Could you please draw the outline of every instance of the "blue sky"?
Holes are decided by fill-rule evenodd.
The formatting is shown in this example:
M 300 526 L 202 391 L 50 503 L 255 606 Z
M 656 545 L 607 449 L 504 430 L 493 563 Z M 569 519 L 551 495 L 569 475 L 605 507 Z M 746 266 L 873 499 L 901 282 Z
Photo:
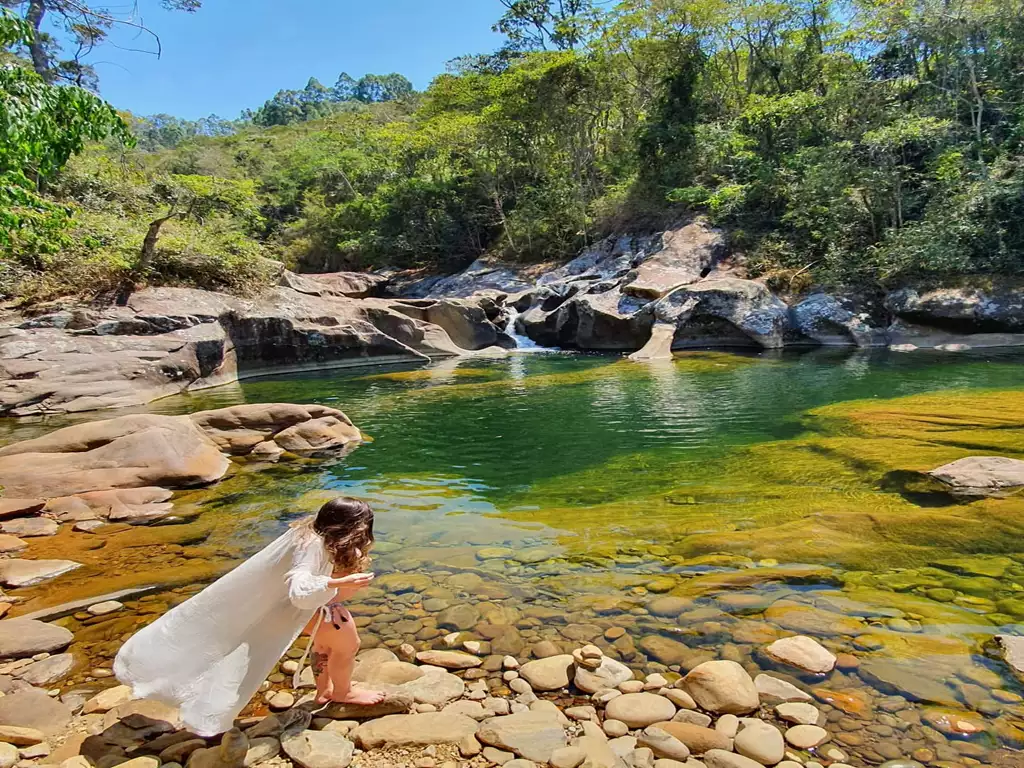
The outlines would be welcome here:
M 196 15 L 160 10 L 157 0 L 139 0 L 144 22 L 160 34 L 164 54 L 159 58 L 106 46 L 91 57 L 100 77 L 101 94 L 115 106 L 141 115 L 165 113 L 192 119 L 214 114 L 233 119 L 246 107 L 256 108 L 281 88 L 301 88 L 312 75 L 330 87 L 343 70 L 357 78 L 365 73 L 403 73 L 421 90 L 444 69 L 445 62 L 460 55 L 493 51 L 502 41 L 490 28 L 504 10 L 498 0 L 208 0 Z M 121 47 L 150 47 L 150 40 L 122 30 L 113 39 Z

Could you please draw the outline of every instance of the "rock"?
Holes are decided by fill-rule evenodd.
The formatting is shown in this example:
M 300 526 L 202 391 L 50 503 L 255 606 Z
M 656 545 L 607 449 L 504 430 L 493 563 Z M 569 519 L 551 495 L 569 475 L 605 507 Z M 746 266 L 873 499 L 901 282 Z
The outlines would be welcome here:
M 279 280 L 279 284 L 301 293 L 317 296 L 340 296 L 352 298 L 365 298 L 379 294 L 390 280 L 388 276 L 374 273 L 352 272 L 317 272 L 312 275 L 295 273 L 284 269 Z
M 59 526 L 57 522 L 48 518 L 24 518 L 10 520 L 0 523 L 0 531 L 6 535 L 24 538 L 53 536 L 58 532 Z
M 956 694 L 946 685 L 933 679 L 930 675 L 935 673 L 914 665 L 909 665 L 883 659 L 866 659 L 858 669 L 858 675 L 867 682 L 883 691 L 897 693 L 915 702 L 924 702 L 942 706 L 957 707 L 959 703 Z
M 0 534 L 0 554 L 9 554 L 22 551 L 28 547 L 27 543 L 17 537 L 4 534 Z
M 552 768 L 576 768 L 582 764 L 587 756 L 585 751 L 578 747 L 572 746 L 557 748 L 552 752 L 549 763 Z
M 18 678 L 34 686 L 46 687 L 68 676 L 74 667 L 75 661 L 72 654 L 66 653 L 52 656 L 29 665 L 17 673 Z
M 21 758 L 17 747 L 10 743 L 0 742 L 0 768 L 12 768 L 18 763 Z M 75 766 L 75 768 L 92 768 L 82 757 L 81 761 L 85 762 L 85 766 Z
M 30 657 L 40 653 L 50 653 L 64 649 L 71 643 L 74 637 L 70 631 L 62 627 L 29 619 L 8 619 L 0 621 L 0 658 L 17 658 Z
M 568 687 L 570 681 L 573 677 L 575 669 L 573 657 L 567 654 L 558 655 L 530 661 L 520 667 L 519 674 L 534 690 L 543 691 L 553 691 Z
M 646 727 L 638 739 L 638 744 L 651 749 L 655 756 L 683 761 L 689 759 L 690 751 L 686 745 L 665 730 L 657 726 Z
M 704 754 L 702 760 L 707 768 L 764 768 L 761 764 L 747 757 L 734 753 L 722 750 L 712 750 Z
M 618 286 L 599 293 L 578 293 L 552 312 L 546 319 L 539 334 L 535 327 L 526 326 L 525 330 L 537 343 L 589 350 L 614 350 L 633 351 L 642 348 L 649 337 L 653 319 L 651 315 L 639 312 L 647 301 L 622 293 Z
M 33 560 L 12 559 L 0 561 L 0 584 L 10 587 L 20 587 L 31 586 L 64 574 L 81 567 L 79 563 L 65 560 Z
M 812 696 L 788 682 L 766 674 L 760 674 L 754 680 L 755 686 L 763 703 L 771 704 L 785 702 L 808 702 L 813 700 Z
M 698 708 L 692 697 L 684 690 L 677 688 L 671 688 L 665 690 L 662 695 L 669 699 L 675 705 L 681 709 L 692 710 Z
M 72 715 L 71 709 L 64 704 L 35 689 L 29 689 L 15 692 L 0 698 L 0 726 L 13 726 L 38 730 L 48 736 L 55 735 L 63 730 L 70 722 Z
M 128 686 L 123 685 L 103 690 L 84 703 L 82 714 L 104 713 L 117 708 L 132 700 L 132 689 Z
M 710 727 L 712 723 L 712 718 L 706 714 L 692 710 L 679 710 L 673 718 L 673 722 L 686 723 L 704 727 Z M 723 716 L 726 717 L 734 717 L 732 716 Z
M 450 669 L 463 670 L 478 667 L 483 663 L 483 659 L 470 654 L 454 651 L 441 651 L 429 650 L 417 653 L 416 658 L 420 663 Z
M 514 759 L 507 763 L 508 768 L 538 768 L 537 764 L 533 761 L 522 759 Z
M 724 235 L 720 230 L 710 227 L 706 221 L 699 219 L 680 228 L 666 231 L 662 236 L 660 246 L 654 246 L 657 250 L 626 278 L 622 288 L 625 293 L 647 299 L 659 299 L 675 287 L 696 283 L 706 276 L 727 251 Z
M 515 753 L 497 749 L 493 747 L 484 747 L 481 752 L 482 756 L 489 762 L 500 766 L 508 763 L 516 758 Z
M 713 729 L 683 722 L 672 721 L 656 723 L 656 727 L 668 733 L 687 746 L 692 754 L 700 755 L 712 749 L 732 750 L 732 742 L 731 738 Z
M 248 738 L 237 729 L 232 729 L 223 735 L 218 746 L 205 749 L 199 749 L 191 754 L 187 764 L 187 768 L 242 768 L 249 746 Z
M 543 710 L 531 711 L 493 718 L 483 721 L 476 733 L 478 740 L 485 744 L 514 752 L 521 757 L 541 763 L 548 762 L 554 750 L 566 746 L 567 742 L 565 731 L 556 718 L 549 712 Z
M 367 706 L 337 703 L 330 706 L 323 712 L 323 716 L 338 720 L 368 719 L 409 712 L 416 701 L 413 692 L 402 688 L 381 685 L 375 687 L 385 691 L 385 699 L 377 705 Z
M 812 606 L 788 600 L 778 600 L 765 610 L 764 615 L 767 620 L 783 628 L 797 633 L 820 636 L 852 636 L 862 634 L 865 625 L 860 620 L 817 608 Z
M 740 719 L 736 716 L 731 714 L 727 714 L 721 716 L 715 724 L 714 730 L 730 739 L 734 739 L 738 732 L 740 724 Z
M 410 695 L 417 704 L 429 704 L 439 708 L 451 701 L 460 697 L 464 694 L 466 686 L 462 679 L 442 669 L 434 667 L 422 667 L 424 676 L 400 685 L 397 690 Z
M 42 732 L 36 729 L 13 726 L 6 726 L 0 725 L 0 741 L 9 744 L 21 747 L 34 745 L 45 741 L 46 737 Z
M 295 696 L 291 693 L 287 691 L 279 691 L 270 698 L 268 703 L 272 711 L 281 711 L 289 709 L 295 705 Z
M 887 309 L 906 321 L 942 328 L 952 328 L 962 333 L 1016 333 L 1024 328 L 1020 314 L 1022 310 L 1020 292 L 1015 284 L 1001 285 L 997 283 L 983 289 L 968 287 L 946 287 L 924 290 L 908 287 L 892 291 L 886 298 L 885 305 Z
M 304 768 L 344 768 L 351 763 L 354 751 L 354 744 L 342 735 L 326 731 L 305 730 L 297 733 L 285 733 L 281 740 L 281 746 L 286 755 L 296 764 Z
M 263 737 L 250 740 L 249 747 L 244 760 L 244 764 L 245 768 L 250 768 L 277 757 L 280 753 L 281 749 L 281 744 L 277 738 L 271 737 Z
M 587 669 L 581 666 L 577 666 L 574 679 L 575 686 L 585 693 L 592 694 L 604 689 L 615 688 L 623 682 L 632 679 L 633 673 L 631 669 L 620 662 L 603 655 L 597 669 Z
M 997 635 L 996 639 L 999 645 L 1002 650 L 1003 656 L 1007 663 L 1019 677 L 1024 678 L 1024 636 Z
M 652 615 L 667 618 L 674 618 L 685 611 L 692 609 L 695 606 L 692 600 L 685 598 L 670 596 L 665 596 L 653 600 L 647 605 L 647 609 Z
M 785 741 L 781 732 L 771 724 L 757 720 L 747 720 L 741 727 L 734 740 L 734 749 L 737 753 L 750 758 L 764 765 L 774 765 L 785 758 Z
M 829 733 L 825 729 L 818 726 L 810 725 L 799 725 L 788 729 L 785 735 L 785 741 L 795 748 L 800 749 L 810 749 L 819 746 L 829 740 Z
M 473 718 L 460 714 L 441 712 L 431 712 L 411 715 L 392 715 L 363 723 L 352 735 L 353 740 L 363 749 L 372 749 L 387 746 L 424 746 L 436 744 L 457 744 L 477 732 L 477 723 Z
M 606 705 L 606 717 L 621 721 L 631 728 L 644 728 L 655 723 L 671 720 L 675 713 L 676 709 L 674 704 L 666 698 L 652 693 L 634 693 L 623 695 L 612 700 Z
M 620 768 L 623 760 L 613 751 L 612 744 L 601 734 L 586 734 L 574 740 L 574 745 L 584 751 L 586 756 L 582 766 L 586 768 Z
M 45 500 L 41 499 L 21 499 L 6 497 L 0 498 L 0 520 L 6 520 L 12 518 L 26 517 L 39 514 L 44 508 L 46 504 Z
M 88 607 L 87 612 L 95 616 L 101 616 L 116 612 L 124 608 L 123 604 L 115 600 L 111 600 L 98 603 Z
M 961 459 L 934 469 L 927 474 L 946 485 L 957 495 L 972 497 L 1003 495 L 1010 491 L 1024 486 L 1024 461 L 1002 457 L 981 457 L 975 456 Z
M 759 704 L 759 695 L 749 674 L 736 662 L 722 660 L 705 662 L 696 667 L 686 675 L 685 682 L 687 690 L 702 709 L 717 714 L 746 714 L 756 709 Z
M 437 626 L 442 629 L 461 631 L 472 629 L 480 620 L 480 613 L 476 606 L 471 604 L 459 604 L 441 611 L 437 616 Z
M 695 656 L 695 652 L 683 643 L 661 635 L 648 635 L 641 639 L 638 646 L 646 655 L 667 666 L 682 665 Z
M 859 347 L 884 346 L 887 342 L 885 331 L 872 323 L 871 316 L 850 297 L 839 297 L 821 293 L 815 293 L 798 302 L 791 310 L 792 325 L 797 334 L 825 346 L 855 346 Z
M 821 721 L 822 716 L 819 710 L 811 704 L 796 702 L 778 704 L 775 708 L 775 713 L 782 720 L 789 723 L 800 725 L 817 725 Z
M 602 728 L 605 734 L 612 738 L 616 738 L 624 736 L 628 733 L 629 727 L 621 721 L 608 718 L 606 718 L 602 724 Z
M 801 635 L 778 640 L 767 647 L 766 652 L 771 658 L 798 668 L 810 673 L 823 674 L 830 672 L 834 669 L 837 660 L 835 656 L 814 639 Z

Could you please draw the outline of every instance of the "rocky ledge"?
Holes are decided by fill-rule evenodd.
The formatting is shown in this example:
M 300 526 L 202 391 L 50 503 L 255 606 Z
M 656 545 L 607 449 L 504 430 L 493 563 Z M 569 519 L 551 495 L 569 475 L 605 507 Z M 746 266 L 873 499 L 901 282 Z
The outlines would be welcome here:
M 488 654 L 485 642 L 463 639 L 459 632 L 446 636 L 442 648 L 418 652 L 410 645 L 361 652 L 354 674 L 357 684 L 385 690 L 385 701 L 371 708 L 337 704 L 323 709 L 313 704 L 311 670 L 303 669 L 297 689 L 282 686 L 296 674 L 302 649 L 297 643 L 264 684 L 262 693 L 228 734 L 208 740 L 183 729 L 175 710 L 154 702 L 132 701 L 127 687 L 60 689 L 71 633 L 59 627 L 28 620 L 0 621 L 0 653 L 9 659 L 0 668 L 0 765 L 29 767 L 42 763 L 67 768 L 256 768 L 333 768 L 391 766 L 398 768 L 533 768 L 540 765 L 558 768 L 851 768 L 861 759 L 848 757 L 849 724 L 872 714 L 858 710 L 855 699 L 804 682 L 850 661 L 835 656 L 811 637 L 799 635 L 779 640 L 761 650 L 781 671 L 770 674 L 724 659 L 703 662 L 684 674 L 637 673 L 593 645 L 575 647 L 570 654 L 535 646 L 530 659 Z M 985 733 L 985 724 L 935 708 L 906 717 L 885 715 L 893 724 L 871 726 L 890 735 L 878 748 L 882 768 L 976 765 L 973 739 Z M 1002 768 L 1019 765 L 1020 753 L 999 749 L 985 754 L 985 764 Z
M 918 347 L 957 351 L 967 348 L 1024 344 L 1024 298 L 1017 281 L 980 281 L 977 286 L 948 288 L 904 288 L 887 293 L 774 292 L 761 280 L 748 279 L 740 256 L 730 253 L 725 234 L 700 218 L 654 236 L 615 236 L 600 242 L 563 266 L 542 274 L 480 259 L 461 274 L 392 285 L 407 295 L 430 298 L 483 295 L 506 299 L 519 313 L 515 323 L 516 330 L 542 346 L 635 352 L 638 360 L 665 357 L 674 349 L 709 346 L 773 349 L 789 346 L 890 346 L 904 352 Z
M 215 386 L 269 371 L 287 372 L 393 360 L 422 360 L 475 353 L 503 354 L 503 347 L 516 346 L 503 330 L 507 321 L 503 309 L 490 298 L 426 300 L 359 298 L 376 286 L 369 275 L 362 283 L 351 275 L 298 276 L 285 271 L 278 286 L 258 298 L 242 299 L 196 289 L 158 288 L 134 293 L 126 307 L 69 307 L 28 318 L 19 316 L 0 328 L 0 414 L 22 416 L 46 413 L 68 413 L 141 405 L 169 395 Z
M 177 416 L 147 414 L 131 415 L 70 426 L 32 440 L 23 441 L 0 449 L 0 484 L 5 490 L 0 502 L 0 584 L 7 587 L 27 587 L 61 575 L 80 567 L 75 561 L 26 559 L 17 556 L 29 546 L 23 539 L 56 535 L 62 525 L 73 526 L 76 532 L 88 533 L 107 529 L 111 524 L 134 525 L 174 521 L 173 491 L 213 483 L 224 477 L 233 466 L 231 458 L 267 461 L 349 450 L 363 441 L 361 433 L 342 411 L 316 405 L 254 404 Z

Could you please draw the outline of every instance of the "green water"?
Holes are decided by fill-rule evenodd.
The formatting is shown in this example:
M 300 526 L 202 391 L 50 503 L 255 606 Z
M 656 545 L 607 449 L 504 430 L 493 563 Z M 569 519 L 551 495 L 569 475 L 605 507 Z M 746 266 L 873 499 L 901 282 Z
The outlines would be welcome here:
M 1024 459 L 1024 356 L 1004 350 L 965 354 L 831 353 L 747 357 L 703 352 L 648 366 L 596 355 L 540 354 L 443 362 L 424 367 L 379 367 L 262 379 L 154 404 L 153 411 L 178 413 L 248 402 L 320 403 L 343 409 L 372 440 L 347 456 L 240 472 L 216 488 L 181 497 L 216 524 L 208 543 L 237 561 L 336 492 L 368 499 L 377 511 L 377 584 L 354 609 L 367 645 L 434 647 L 454 627 L 444 609 L 467 606 L 466 636 L 493 643 L 492 652 L 526 654 L 531 644 L 547 638 L 570 646 L 592 640 L 641 671 L 683 672 L 706 658 L 733 658 L 751 668 L 795 673 L 770 661 L 762 649 L 775 638 L 798 632 L 814 635 L 847 662 L 827 678 L 802 678 L 860 702 L 826 707 L 839 746 L 853 765 L 877 763 L 891 750 L 931 749 L 935 760 L 957 766 L 1005 759 L 999 748 L 1024 746 L 1024 690 L 992 648 L 994 634 L 1024 630 L 1024 503 L 1018 498 L 962 504 L 908 487 L 901 477 L 966 455 L 999 453 Z M 952 710 L 979 723 L 976 735 L 951 734 L 939 711 Z

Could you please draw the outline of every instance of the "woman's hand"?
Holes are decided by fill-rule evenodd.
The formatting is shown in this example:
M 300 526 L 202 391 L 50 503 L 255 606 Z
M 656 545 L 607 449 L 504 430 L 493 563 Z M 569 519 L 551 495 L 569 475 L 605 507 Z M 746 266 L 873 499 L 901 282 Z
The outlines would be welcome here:
M 354 594 L 371 583 L 376 576 L 372 573 L 357 573 L 336 579 L 332 579 L 328 582 L 328 586 L 337 589 L 339 598 L 346 598 Z

